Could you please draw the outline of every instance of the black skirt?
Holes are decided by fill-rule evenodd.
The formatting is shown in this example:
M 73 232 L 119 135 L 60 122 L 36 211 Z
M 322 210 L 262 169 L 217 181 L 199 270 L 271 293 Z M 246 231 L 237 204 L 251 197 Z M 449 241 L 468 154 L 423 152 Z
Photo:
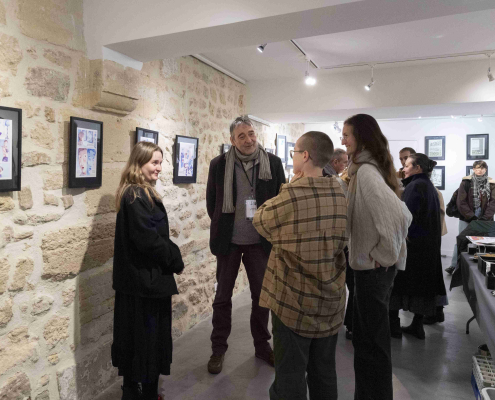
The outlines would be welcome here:
M 170 375 L 170 366 L 172 359 L 171 314 L 171 297 L 155 298 L 144 298 L 125 294 L 117 291 L 115 297 L 114 319 L 113 342 L 111 352 L 113 366 L 118 368 L 118 374 L 137 382 L 155 382 L 159 375 Z

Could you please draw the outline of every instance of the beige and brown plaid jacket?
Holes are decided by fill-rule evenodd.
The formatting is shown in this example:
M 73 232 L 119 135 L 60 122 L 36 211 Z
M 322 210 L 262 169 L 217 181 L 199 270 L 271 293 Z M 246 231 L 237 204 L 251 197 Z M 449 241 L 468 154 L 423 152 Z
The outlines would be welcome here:
M 342 188 L 334 177 L 303 178 L 282 186 L 279 195 L 265 202 L 256 212 L 253 223 L 258 232 L 273 244 L 272 249 L 265 274 L 260 299 L 260 306 L 270 308 L 286 326 L 299 335 L 310 338 L 327 337 L 336 334 L 343 322 L 346 298 L 345 281 L 345 271 L 346 265 L 344 251 L 347 241 L 346 231 L 347 209 L 346 201 Z

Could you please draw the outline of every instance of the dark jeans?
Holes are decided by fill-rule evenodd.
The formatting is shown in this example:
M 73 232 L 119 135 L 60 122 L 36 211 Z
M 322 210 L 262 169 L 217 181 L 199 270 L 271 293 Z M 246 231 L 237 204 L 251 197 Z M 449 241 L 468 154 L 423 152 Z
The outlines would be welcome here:
M 348 289 L 349 294 L 348 295 L 347 307 L 345 313 L 344 324 L 348 330 L 352 332 L 353 309 L 354 293 L 354 270 L 349 266 L 348 257 L 348 250 L 347 245 L 344 250 L 346 258 L 346 285 Z
M 232 295 L 242 258 L 246 270 L 250 286 L 252 303 L 250 326 L 256 352 L 266 352 L 269 348 L 268 340 L 272 337 L 268 331 L 269 309 L 259 306 L 259 299 L 268 257 L 261 244 L 247 245 L 240 245 L 230 244 L 228 254 L 217 256 L 217 268 L 216 277 L 218 285 L 213 305 L 213 316 L 212 320 L 213 328 L 211 336 L 213 353 L 224 354 L 228 347 L 227 340 L 231 331 Z
M 362 271 L 354 270 L 355 282 L 354 307 L 353 314 L 353 334 L 355 381 L 355 400 L 393 400 L 390 324 L 389 326 L 389 300 L 396 272 L 395 267 L 382 268 Z
M 275 379 L 269 390 L 270 400 L 306 400 L 308 387 L 311 400 L 337 400 L 337 378 L 335 364 L 335 354 L 338 334 L 323 338 L 313 339 L 300 336 L 284 325 L 272 311 L 272 330 L 274 341 L 275 369 Z

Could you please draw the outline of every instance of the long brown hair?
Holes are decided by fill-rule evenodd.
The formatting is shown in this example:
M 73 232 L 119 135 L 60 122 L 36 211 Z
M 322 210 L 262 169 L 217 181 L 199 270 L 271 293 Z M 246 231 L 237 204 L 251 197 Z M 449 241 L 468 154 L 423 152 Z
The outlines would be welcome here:
M 365 149 L 369 151 L 376 162 L 381 173 L 387 184 L 400 199 L 400 191 L 398 182 L 396 176 L 396 172 L 389 149 L 388 141 L 382 132 L 377 122 L 372 116 L 365 114 L 357 114 L 347 119 L 343 125 L 353 126 L 353 135 L 356 140 L 358 150 Z
M 151 204 L 152 208 L 154 203 L 153 198 L 160 201 L 160 197 L 153 185 L 146 181 L 141 171 L 142 167 L 150 161 L 156 151 L 161 152 L 163 157 L 163 151 L 159 146 L 149 142 L 138 142 L 133 148 L 126 166 L 122 173 L 120 183 L 116 193 L 116 208 L 118 213 L 120 209 L 121 200 L 124 194 L 128 189 L 132 191 L 133 201 L 139 196 L 136 190 L 138 188 L 142 188 Z

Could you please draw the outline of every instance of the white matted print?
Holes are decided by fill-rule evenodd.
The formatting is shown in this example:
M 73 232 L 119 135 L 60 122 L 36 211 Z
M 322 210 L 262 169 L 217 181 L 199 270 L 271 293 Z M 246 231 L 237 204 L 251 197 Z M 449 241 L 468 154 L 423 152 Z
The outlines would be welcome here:
M 192 177 L 194 170 L 195 144 L 191 143 L 181 142 L 179 144 L 179 165 L 178 176 L 185 177 Z
M 0 119 L 0 180 L 8 180 L 12 179 L 12 120 L 4 119 Z
M 443 157 L 442 139 L 434 139 L 429 141 L 428 146 L 428 153 L 429 157 Z
M 77 150 L 76 173 L 76 178 L 93 178 L 97 176 L 97 169 L 96 171 L 97 163 L 97 130 L 88 129 L 77 127 Z

